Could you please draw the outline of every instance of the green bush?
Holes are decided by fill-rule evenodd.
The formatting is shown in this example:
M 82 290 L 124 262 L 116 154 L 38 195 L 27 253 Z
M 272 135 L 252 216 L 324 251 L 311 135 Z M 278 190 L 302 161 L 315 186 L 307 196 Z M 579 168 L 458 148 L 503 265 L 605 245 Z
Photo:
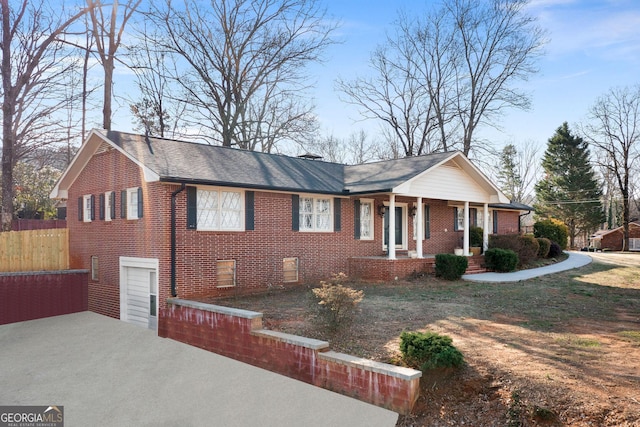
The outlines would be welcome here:
M 469 227 L 469 232 L 470 246 L 475 247 L 482 247 L 483 245 L 483 229 L 480 227 L 474 226 Z
M 562 254 L 562 250 L 561 246 L 557 243 L 552 241 L 550 245 L 550 249 L 548 254 L 548 258 L 555 258 Z
M 346 321 L 351 319 L 355 313 L 357 305 L 361 302 L 364 297 L 364 292 L 361 290 L 356 290 L 342 284 L 348 278 L 343 272 L 332 276 L 329 281 L 320 281 L 321 287 L 312 289 L 312 293 L 318 301 L 319 315 L 330 329 L 336 329 Z
M 433 332 L 408 332 L 406 331 L 401 333 L 400 340 L 400 349 L 403 359 L 408 365 L 425 371 L 431 369 L 438 368 L 457 367 L 462 366 L 464 362 L 464 358 L 462 354 L 452 343 L 452 339 L 448 336 L 440 335 Z
M 539 246 L 538 255 L 537 253 L 538 258 L 546 258 L 548 255 L 550 250 L 551 242 L 548 238 L 544 238 L 540 237 L 542 238 L 537 238 L 537 239 Z
M 441 277 L 447 280 L 458 280 L 465 272 L 468 266 L 468 259 L 464 256 L 457 256 L 453 254 L 437 254 L 435 258 L 435 270 L 436 276 Z
M 534 224 L 534 236 L 542 238 L 542 237 L 547 238 L 553 242 L 557 242 L 562 250 L 567 249 L 568 235 L 568 229 L 566 225 L 557 220 L 548 219 L 539 221 Z
M 494 248 L 486 250 L 485 254 L 485 264 L 488 269 L 500 272 L 507 272 L 515 270 L 515 269 L 518 264 L 518 255 L 514 251 L 507 249 Z
M 510 234 L 508 235 L 494 235 L 490 236 L 489 244 L 489 248 L 496 248 L 510 250 L 516 253 L 518 257 L 518 262 L 520 266 L 525 265 L 535 259 L 539 249 L 539 245 L 535 238 L 529 235 Z

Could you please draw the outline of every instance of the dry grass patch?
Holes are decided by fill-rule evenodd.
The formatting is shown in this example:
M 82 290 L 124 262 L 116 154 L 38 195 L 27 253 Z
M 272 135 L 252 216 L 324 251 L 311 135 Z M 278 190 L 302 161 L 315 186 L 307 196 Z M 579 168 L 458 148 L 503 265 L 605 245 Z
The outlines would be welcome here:
M 351 288 L 364 291 L 364 297 L 348 327 L 332 333 L 313 320 L 311 286 L 266 295 L 220 301 L 215 303 L 263 312 L 265 325 L 272 329 L 329 341 L 333 350 L 390 363 L 399 361 L 399 336 L 405 330 L 432 331 L 451 337 L 467 363 L 463 368 L 433 373 L 423 376 L 421 394 L 412 415 L 400 419 L 398 426 L 472 425 L 477 426 L 511 425 L 640 426 L 640 273 L 640 263 L 625 263 L 621 266 L 602 262 L 595 262 L 583 268 L 517 283 L 479 284 L 460 281 L 449 282 L 430 277 L 420 280 L 378 284 L 350 283 Z

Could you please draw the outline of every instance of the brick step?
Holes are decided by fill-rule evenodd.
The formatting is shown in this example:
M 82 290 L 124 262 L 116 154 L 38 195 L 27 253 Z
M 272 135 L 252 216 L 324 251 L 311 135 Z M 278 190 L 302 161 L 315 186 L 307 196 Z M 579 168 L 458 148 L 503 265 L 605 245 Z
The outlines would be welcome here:
M 473 256 L 468 258 L 468 267 L 464 274 L 476 274 L 488 272 L 484 266 L 484 256 Z

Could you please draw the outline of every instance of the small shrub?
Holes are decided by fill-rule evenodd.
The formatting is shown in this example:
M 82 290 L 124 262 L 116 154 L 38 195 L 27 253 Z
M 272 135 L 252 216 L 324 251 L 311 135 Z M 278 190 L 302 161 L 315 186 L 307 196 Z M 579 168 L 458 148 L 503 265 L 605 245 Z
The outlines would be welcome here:
M 468 259 L 464 256 L 457 256 L 453 254 L 437 254 L 435 258 L 435 276 L 442 277 L 447 280 L 458 280 L 465 272 L 468 266 Z
M 542 238 L 537 238 L 537 239 L 539 246 L 538 255 L 537 253 L 538 258 L 545 258 L 548 256 L 550 249 L 551 241 L 547 238 L 540 237 Z
M 311 290 L 318 302 L 319 312 L 320 316 L 325 322 L 330 329 L 336 329 L 346 321 L 351 319 L 355 313 L 355 309 L 364 297 L 364 292 L 341 284 L 346 281 L 347 277 L 343 272 L 332 276 L 329 281 L 320 281 L 320 287 Z
M 480 227 L 475 226 L 471 226 L 469 229 L 469 236 L 470 246 L 475 247 L 482 247 L 483 245 L 483 229 Z
M 548 219 L 539 221 L 534 224 L 534 236 L 547 238 L 552 241 L 558 243 L 562 250 L 566 249 L 568 240 L 568 227 L 558 220 Z
M 548 254 L 548 258 L 555 258 L 561 255 L 562 254 L 562 250 L 561 246 L 557 243 L 553 241 L 552 241 L 550 245 L 550 249 Z
M 464 358 L 462 354 L 452 343 L 452 339 L 448 336 L 442 335 L 432 332 L 410 332 L 404 331 L 400 337 L 400 349 L 403 358 L 408 365 L 420 369 L 424 371 L 436 368 L 459 367 L 464 363 Z
M 515 270 L 515 269 L 518 264 L 518 255 L 514 251 L 507 249 L 493 248 L 485 251 L 485 262 L 488 269 L 500 272 L 507 272 Z

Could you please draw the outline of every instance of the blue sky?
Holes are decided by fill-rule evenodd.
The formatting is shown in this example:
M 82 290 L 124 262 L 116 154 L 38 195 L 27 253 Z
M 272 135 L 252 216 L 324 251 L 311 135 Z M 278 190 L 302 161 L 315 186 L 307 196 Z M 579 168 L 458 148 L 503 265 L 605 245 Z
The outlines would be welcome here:
M 539 25 L 546 29 L 550 40 L 545 49 L 546 53 L 539 63 L 540 72 L 522 85 L 532 97 L 532 108 L 529 112 L 511 111 L 501 121 L 502 132 L 484 128 L 480 134 L 500 146 L 513 142 L 517 144 L 536 143 L 544 150 L 547 140 L 563 122 L 567 121 L 573 130 L 575 124 L 585 120 L 588 109 L 597 98 L 613 87 L 640 84 L 640 0 L 533 0 L 527 10 L 538 19 Z M 340 102 L 332 87 L 337 76 L 349 79 L 368 72 L 367 63 L 370 53 L 384 38 L 400 8 L 415 14 L 426 9 L 426 5 L 435 3 L 412 0 L 327 0 L 328 12 L 343 22 L 337 34 L 343 43 L 333 46 L 327 54 L 327 62 L 321 66 L 316 95 L 316 107 L 325 133 L 331 133 L 339 137 L 346 137 L 351 131 L 364 128 L 372 138 L 379 129 L 375 122 L 358 122 L 359 116 L 356 108 Z
M 640 0 L 532 0 L 527 11 L 537 18 L 539 25 L 548 31 L 549 40 L 539 64 L 540 72 L 522 85 L 533 99 L 531 111 L 509 111 L 501 120 L 501 131 L 485 128 L 479 130 L 479 135 L 489 140 L 498 148 L 508 143 L 539 145 L 543 152 L 547 141 L 565 120 L 573 131 L 577 123 L 584 122 L 589 107 L 602 95 L 612 87 L 640 84 Z M 317 84 L 310 94 L 314 99 L 323 134 L 346 138 L 353 132 L 364 129 L 371 139 L 375 139 L 380 130 L 377 122 L 362 121 L 356 108 L 340 101 L 339 95 L 334 89 L 335 78 L 340 77 L 348 80 L 369 73 L 368 60 L 371 51 L 381 43 L 400 9 L 418 14 L 437 3 L 433 0 L 324 0 L 330 17 L 342 22 L 335 34 L 340 43 L 330 47 L 324 56 L 325 62 L 309 69 Z M 132 126 L 128 108 L 122 104 L 114 117 L 114 129 L 131 130 Z M 126 87 L 125 80 L 132 78 L 131 73 L 119 66 L 121 82 L 116 81 L 116 93 Z

